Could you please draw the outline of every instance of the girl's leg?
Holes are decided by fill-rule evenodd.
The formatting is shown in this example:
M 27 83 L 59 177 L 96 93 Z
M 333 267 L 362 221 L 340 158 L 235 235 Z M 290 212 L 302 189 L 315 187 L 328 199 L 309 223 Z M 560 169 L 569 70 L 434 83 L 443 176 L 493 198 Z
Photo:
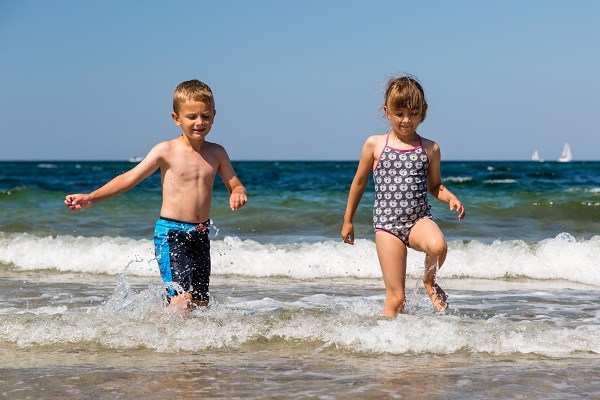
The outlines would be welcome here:
M 405 299 L 405 288 L 407 249 L 403 242 L 397 237 L 387 232 L 377 231 L 375 235 L 376 248 L 386 290 L 386 298 L 382 316 L 396 317 L 403 310 Z
M 447 307 L 447 296 L 435 282 L 437 270 L 442 267 L 447 255 L 447 244 L 444 235 L 436 223 L 431 218 L 424 218 L 419 220 L 411 230 L 409 236 L 409 246 L 414 249 L 426 253 L 425 262 L 425 269 L 423 277 L 423 282 L 426 290 L 431 299 L 434 306 L 438 311 L 444 311 Z

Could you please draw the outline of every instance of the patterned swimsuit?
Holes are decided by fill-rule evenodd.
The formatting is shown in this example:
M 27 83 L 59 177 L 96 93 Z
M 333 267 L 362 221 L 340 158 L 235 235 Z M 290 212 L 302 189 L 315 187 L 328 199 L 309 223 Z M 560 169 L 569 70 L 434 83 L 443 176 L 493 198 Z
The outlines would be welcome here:
M 430 207 L 427 201 L 427 172 L 429 163 L 428 158 L 419 136 L 420 145 L 410 150 L 401 150 L 388 146 L 389 133 L 386 138 L 386 143 L 373 172 L 375 187 L 375 201 L 373 211 L 373 222 L 375 231 L 385 231 L 398 237 L 402 242 L 408 246 L 408 237 L 411 229 L 420 218 L 431 218 Z

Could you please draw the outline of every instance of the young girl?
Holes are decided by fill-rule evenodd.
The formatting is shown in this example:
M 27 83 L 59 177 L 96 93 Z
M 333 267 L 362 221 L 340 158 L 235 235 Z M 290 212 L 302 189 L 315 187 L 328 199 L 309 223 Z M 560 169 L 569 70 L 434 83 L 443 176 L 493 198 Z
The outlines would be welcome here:
M 412 77 L 406 76 L 392 79 L 388 82 L 383 109 L 392 129 L 387 134 L 370 136 L 364 143 L 357 171 L 350 188 L 341 234 L 344 242 L 354 244 L 353 218 L 366 187 L 371 171 L 374 177 L 376 197 L 373 212 L 376 248 L 386 290 L 386 299 L 382 315 L 393 317 L 402 312 L 405 301 L 405 288 L 407 249 L 411 248 L 426 253 L 423 281 L 426 290 L 435 308 L 439 311 L 445 311 L 448 305 L 446 293 L 435 283 L 436 272 L 445 261 L 447 250 L 446 240 L 441 230 L 432 219 L 427 198 L 427 190 L 434 197 L 449 204 L 449 209 L 457 211 L 459 221 L 465 217 L 465 210 L 458 198 L 442 185 L 440 169 L 440 148 L 436 142 L 421 137 L 417 132 L 417 127 L 426 118 L 427 104 L 422 86 Z

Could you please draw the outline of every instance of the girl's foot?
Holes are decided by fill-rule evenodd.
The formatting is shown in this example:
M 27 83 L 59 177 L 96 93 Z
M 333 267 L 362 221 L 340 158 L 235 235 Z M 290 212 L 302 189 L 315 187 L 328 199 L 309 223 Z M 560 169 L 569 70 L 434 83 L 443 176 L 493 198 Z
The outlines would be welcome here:
M 438 312 L 444 312 L 448 307 L 448 296 L 435 282 L 432 286 L 426 283 L 425 286 L 428 294 L 434 306 Z

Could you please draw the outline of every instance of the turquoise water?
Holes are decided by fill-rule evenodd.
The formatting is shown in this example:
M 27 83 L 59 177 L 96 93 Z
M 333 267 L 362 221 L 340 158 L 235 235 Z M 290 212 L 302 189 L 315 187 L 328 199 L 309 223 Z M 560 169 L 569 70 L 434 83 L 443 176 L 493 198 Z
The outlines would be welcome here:
M 449 240 L 449 254 L 437 280 L 450 295 L 450 310 L 443 316 L 434 312 L 420 282 L 423 254 L 409 251 L 406 313 L 391 321 L 379 317 L 385 296 L 371 229 L 372 186 L 367 190 L 356 215 L 357 239 L 353 247 L 338 240 L 346 199 L 357 162 L 281 162 L 235 162 L 235 168 L 249 192 L 249 205 L 236 212 L 229 211 L 224 185 L 217 178 L 213 203 L 211 308 L 184 315 L 163 309 L 161 286 L 151 239 L 161 200 L 159 176 L 154 175 L 126 194 L 77 213 L 68 211 L 63 203 L 65 194 L 92 190 L 133 165 L 126 162 L 0 162 L 0 394 L 8 398 L 207 398 L 539 398 L 551 399 L 580 398 L 600 396 L 600 272 L 597 257 L 600 252 L 600 163 L 443 162 L 443 182 L 463 200 L 468 217 L 460 223 L 446 205 L 431 199 L 432 212 Z
M 445 205 L 430 199 L 435 217 L 449 239 L 483 241 L 520 239 L 527 241 L 540 241 L 566 231 L 576 237 L 590 238 L 600 232 L 600 162 L 546 163 L 520 162 L 443 162 L 442 169 L 444 182 L 465 204 L 469 216 L 464 223 L 457 224 L 453 213 L 448 212 Z M 51 235 L 73 234 L 87 236 L 107 235 L 135 238 L 146 238 L 152 236 L 154 220 L 160 207 L 160 181 L 157 173 L 127 194 L 75 215 L 67 211 L 62 202 L 65 194 L 90 191 L 132 166 L 126 162 L 0 162 L 0 232 L 34 232 Z M 349 186 L 356 168 L 356 162 L 236 162 L 235 168 L 249 192 L 250 204 L 239 213 L 231 213 L 227 207 L 226 193 L 221 182 L 216 179 L 212 218 L 222 235 L 238 235 L 245 238 L 254 238 L 262 242 L 318 241 L 338 238 Z M 356 217 L 359 233 L 364 238 L 371 237 L 371 211 L 373 197 L 372 185 L 365 193 Z

